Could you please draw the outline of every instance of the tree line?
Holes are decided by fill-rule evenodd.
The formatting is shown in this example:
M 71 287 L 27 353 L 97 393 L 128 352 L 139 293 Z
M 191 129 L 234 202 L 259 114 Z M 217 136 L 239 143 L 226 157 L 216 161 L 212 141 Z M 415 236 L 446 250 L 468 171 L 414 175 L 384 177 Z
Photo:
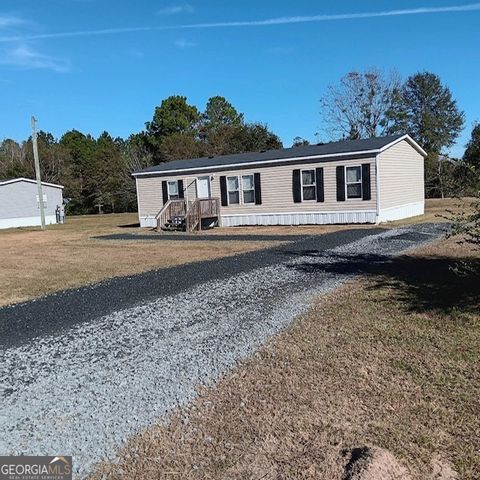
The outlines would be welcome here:
M 425 184 L 427 197 L 442 197 L 463 194 L 473 194 L 478 188 L 478 170 L 480 166 L 480 125 L 476 124 L 473 129 L 471 138 L 462 159 L 451 158 L 445 152 L 454 145 L 464 127 L 465 115 L 460 109 L 449 88 L 442 83 L 438 75 L 428 72 L 422 72 L 412 75 L 403 82 L 395 72 L 385 74 L 375 69 L 371 69 L 364 72 L 350 72 L 343 77 L 338 84 L 330 86 L 321 100 L 321 108 L 324 130 L 328 137 L 356 139 L 407 133 L 419 143 L 428 154 L 425 164 Z
M 105 131 L 97 138 L 76 130 L 68 131 L 56 140 L 51 133 L 39 131 L 37 138 L 43 181 L 65 185 L 64 196 L 70 198 L 66 211 L 71 214 L 95 213 L 101 205 L 104 212 L 123 212 L 136 210 L 136 194 L 135 183 L 131 175 L 134 171 L 163 162 L 179 159 L 282 148 L 282 143 L 278 136 L 271 132 L 265 124 L 245 122 L 243 114 L 238 112 L 224 97 L 216 96 L 209 99 L 203 112 L 188 103 L 185 96 L 171 96 L 164 100 L 155 109 L 152 120 L 146 123 L 143 131 L 132 135 L 126 139 L 114 138 Z M 0 144 L 0 178 L 25 177 L 34 179 L 34 163 L 31 137 L 21 144 L 7 138 Z
M 282 141 L 265 124 L 246 122 L 242 113 L 223 97 L 216 96 L 209 99 L 203 112 L 193 105 L 189 104 L 185 96 L 169 96 L 155 108 L 152 119 L 146 123 L 143 131 L 131 135 L 126 139 L 114 138 L 105 131 L 97 138 L 76 130 L 68 131 L 57 140 L 52 134 L 42 131 L 37 134 L 43 181 L 65 185 L 64 195 L 69 198 L 68 213 L 82 214 L 95 212 L 100 204 L 106 212 L 132 211 L 136 209 L 136 193 L 132 172 L 156 164 L 178 159 L 266 150 L 282 147 Z M 426 195 L 430 197 L 450 196 L 454 194 L 473 194 L 479 188 L 480 154 L 480 124 L 475 125 L 462 160 L 450 158 L 445 152 L 454 144 L 464 127 L 465 118 L 450 90 L 437 75 L 427 72 L 416 73 L 403 82 L 396 73 L 384 73 L 374 69 L 361 72 L 349 72 L 338 83 L 327 88 L 320 101 L 322 126 L 321 138 L 330 141 L 409 133 L 428 153 L 426 164 Z M 31 138 L 21 143 L 6 138 L 0 145 L 0 178 L 24 176 L 34 178 L 34 167 Z M 309 144 L 307 140 L 296 136 L 293 147 Z

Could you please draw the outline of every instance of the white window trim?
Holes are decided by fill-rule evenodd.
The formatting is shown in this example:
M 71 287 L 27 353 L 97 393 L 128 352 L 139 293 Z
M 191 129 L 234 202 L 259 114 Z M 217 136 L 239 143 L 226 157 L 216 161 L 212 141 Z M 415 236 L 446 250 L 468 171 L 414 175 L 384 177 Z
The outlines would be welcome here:
M 253 173 L 251 174 L 245 174 L 241 176 L 241 198 L 242 204 L 246 205 L 250 205 L 255 204 L 256 199 L 255 192 L 255 178 Z M 248 176 L 252 178 L 252 188 L 250 189 L 245 190 L 244 185 L 244 182 L 243 178 Z M 253 193 L 253 202 L 245 202 L 244 197 L 244 195 L 245 191 L 252 191 Z
M 170 184 L 176 184 L 177 186 L 177 195 L 176 193 L 177 198 L 173 199 L 175 200 L 180 198 L 180 194 L 178 180 L 169 180 L 171 181 L 167 181 L 167 188 L 168 200 L 172 200 L 172 196 L 170 192 Z
M 248 174 L 236 175 L 232 175 L 226 176 L 227 200 L 227 205 L 255 205 L 256 198 L 255 189 L 255 180 L 254 173 Z M 252 178 L 253 188 L 246 191 L 253 191 L 254 201 L 246 203 L 244 199 L 243 177 L 247 176 L 251 176 Z M 229 189 L 229 185 L 228 178 L 237 178 L 238 186 L 238 190 L 231 190 Z M 231 204 L 230 202 L 229 193 L 232 192 L 236 192 L 238 191 L 239 195 L 239 203 L 235 203 Z
M 344 166 L 345 188 L 345 200 L 349 200 L 353 201 L 358 200 L 362 200 L 363 198 L 363 181 L 362 166 L 360 165 L 347 165 L 349 166 Z M 359 168 L 360 170 L 360 180 L 357 182 L 348 182 L 347 179 L 347 168 Z M 349 184 L 357 184 L 359 183 L 360 185 L 360 196 L 358 197 L 348 197 L 348 188 L 347 188 Z
M 227 198 L 227 202 L 228 206 L 233 205 L 241 205 L 242 203 L 241 187 L 241 183 L 240 179 L 238 175 L 229 175 L 231 176 L 226 176 Z M 229 179 L 231 178 L 235 178 L 237 179 L 238 189 L 236 190 L 230 190 L 229 187 Z M 233 192 L 238 192 L 239 196 L 239 202 L 237 203 L 230 203 L 230 197 L 229 193 L 232 193 L 230 192 L 235 193 Z
M 302 203 L 305 202 L 316 202 L 316 198 L 309 200 L 304 200 L 303 195 L 303 188 L 306 187 L 310 187 L 314 186 L 315 188 L 315 198 L 316 196 L 317 189 L 316 180 L 316 172 L 315 168 L 306 168 L 308 169 L 303 169 L 300 171 L 301 189 L 301 199 Z M 313 175 L 314 183 L 312 184 L 304 185 L 303 182 L 303 172 L 305 171 L 313 171 Z

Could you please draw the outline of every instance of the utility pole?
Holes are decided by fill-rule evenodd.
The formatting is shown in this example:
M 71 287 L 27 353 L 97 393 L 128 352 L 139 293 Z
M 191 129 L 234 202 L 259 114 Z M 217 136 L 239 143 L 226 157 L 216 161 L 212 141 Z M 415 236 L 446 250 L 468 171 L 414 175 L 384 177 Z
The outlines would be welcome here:
M 39 158 L 37 140 L 36 124 L 36 120 L 34 116 L 31 117 L 32 133 L 32 138 L 33 150 L 35 165 L 35 169 L 37 185 L 39 202 L 40 213 L 41 223 L 41 229 L 44 230 L 45 228 L 45 217 L 43 197 L 41 179 Z

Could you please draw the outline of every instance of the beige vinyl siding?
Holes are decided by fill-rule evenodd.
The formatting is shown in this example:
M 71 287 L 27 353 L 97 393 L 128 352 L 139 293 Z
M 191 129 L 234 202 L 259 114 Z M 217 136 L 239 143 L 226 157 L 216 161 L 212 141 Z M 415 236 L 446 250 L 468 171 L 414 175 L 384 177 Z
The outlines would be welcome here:
M 162 182 L 163 178 L 159 177 L 147 177 L 143 178 L 137 178 L 137 187 L 139 215 L 140 217 L 147 216 L 156 215 L 163 206 L 162 189 Z
M 195 199 L 197 196 L 197 192 L 196 177 L 192 176 L 193 177 L 188 177 L 183 179 L 184 182 L 185 196 L 189 201 Z
M 153 177 L 137 177 L 137 188 L 139 217 L 154 216 L 161 210 L 163 204 L 162 181 L 179 180 L 184 180 L 185 197 L 189 200 L 195 200 L 197 193 L 196 180 L 196 176 L 191 176 L 187 177 L 181 176 L 173 176 Z
M 404 140 L 383 151 L 378 157 L 378 163 L 380 186 L 380 209 L 385 209 L 424 201 L 424 158 L 420 153 L 405 140 Z
M 226 215 L 270 213 L 330 212 L 347 211 L 376 210 L 376 195 L 375 158 L 331 161 L 321 161 L 292 165 L 280 165 L 222 171 L 213 173 L 212 190 L 212 196 L 220 198 L 220 176 L 240 176 L 249 174 L 260 173 L 261 179 L 262 205 L 244 204 L 221 206 L 221 214 Z M 370 163 L 371 187 L 371 200 L 353 199 L 337 202 L 336 197 L 336 166 L 359 166 L 365 163 Z M 293 202 L 292 185 L 292 172 L 296 169 L 314 169 L 322 166 L 324 170 L 324 202 L 308 201 L 297 203 Z M 139 201 L 139 216 L 156 215 L 162 207 L 162 180 L 174 180 L 183 179 L 185 188 L 194 176 L 180 176 L 142 177 L 137 177 Z M 190 186 L 187 190 L 189 200 L 195 198 L 194 188 Z M 209 173 L 200 173 L 196 176 L 206 175 Z
M 213 184 L 213 196 L 220 197 L 219 175 L 224 175 L 228 176 L 252 174 L 257 172 L 261 174 L 262 205 L 249 204 L 230 205 L 222 208 L 222 215 L 239 214 L 272 213 L 285 213 L 331 211 L 375 210 L 376 206 L 375 189 L 375 159 L 370 159 L 308 163 L 299 165 L 273 166 L 262 168 L 251 168 L 247 170 L 237 170 L 216 174 Z M 364 163 L 370 163 L 372 195 L 372 199 L 367 201 L 360 199 L 348 199 L 339 203 L 336 199 L 336 169 L 337 165 L 348 166 L 360 165 Z M 325 202 L 319 202 L 315 200 L 298 203 L 293 202 L 292 185 L 292 173 L 294 169 L 308 170 L 317 168 L 322 166 L 324 170 L 324 186 Z

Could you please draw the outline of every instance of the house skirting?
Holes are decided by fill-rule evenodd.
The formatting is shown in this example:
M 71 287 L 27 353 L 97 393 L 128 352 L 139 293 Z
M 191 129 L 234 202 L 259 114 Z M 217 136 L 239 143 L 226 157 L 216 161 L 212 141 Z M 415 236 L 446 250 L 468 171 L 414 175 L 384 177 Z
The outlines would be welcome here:
M 221 225 L 225 227 L 256 225 L 297 225 L 320 224 L 341 224 L 376 223 L 376 211 L 340 211 L 338 212 L 311 212 L 289 213 L 240 214 L 226 215 L 221 215 Z
M 13 218 L 0 219 L 0 229 L 14 228 L 34 226 L 40 226 L 41 224 L 40 216 L 33 217 Z M 56 215 L 45 215 L 45 224 L 56 224 Z
M 398 220 L 411 217 L 422 215 L 424 214 L 424 209 L 425 203 L 422 199 L 422 201 L 384 209 L 380 209 L 378 218 L 378 222 L 384 222 Z
M 380 210 L 380 214 L 377 216 L 375 211 L 371 210 L 365 211 L 312 212 L 288 213 L 271 213 L 239 214 L 221 215 L 221 223 L 222 227 L 265 225 L 287 225 L 358 224 L 377 223 L 397 220 L 424 214 L 424 201 L 418 202 Z M 146 228 L 154 228 L 157 226 L 155 215 L 140 216 L 140 226 Z
M 155 228 L 157 225 L 157 223 L 155 215 L 147 215 L 145 216 L 141 216 L 139 219 L 140 227 L 147 228 Z

